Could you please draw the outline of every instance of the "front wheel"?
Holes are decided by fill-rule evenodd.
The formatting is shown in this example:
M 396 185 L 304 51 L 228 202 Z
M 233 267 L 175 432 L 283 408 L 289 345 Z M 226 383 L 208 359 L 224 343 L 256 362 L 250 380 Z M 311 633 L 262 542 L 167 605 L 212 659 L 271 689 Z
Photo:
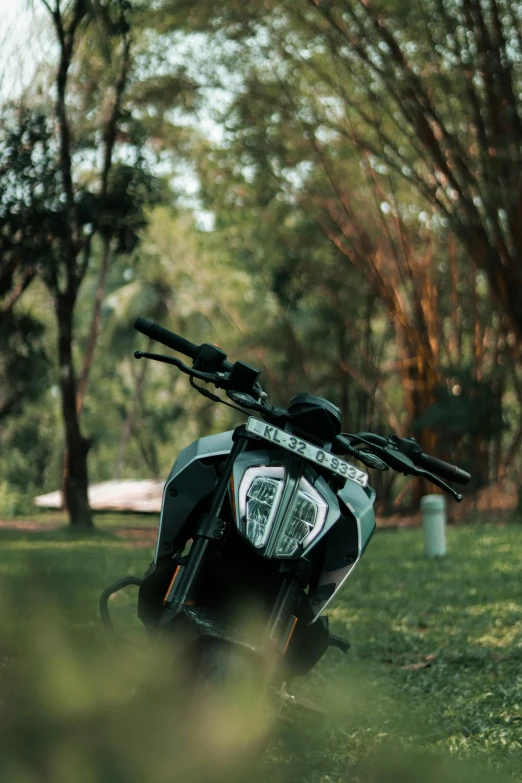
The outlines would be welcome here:
M 192 679 L 189 690 L 188 709 L 192 730 L 196 732 L 198 740 L 206 744 L 210 751 L 230 759 L 232 754 L 238 763 L 260 754 L 268 743 L 276 713 L 276 707 L 271 692 L 267 687 L 267 667 L 259 656 L 240 645 L 214 638 L 205 638 L 198 642 L 192 662 Z

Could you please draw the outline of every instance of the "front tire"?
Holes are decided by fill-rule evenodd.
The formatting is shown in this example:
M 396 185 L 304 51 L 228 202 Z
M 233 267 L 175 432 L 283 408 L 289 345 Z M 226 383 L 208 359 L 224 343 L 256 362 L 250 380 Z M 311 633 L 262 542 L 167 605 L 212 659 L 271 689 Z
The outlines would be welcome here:
M 214 638 L 208 638 L 198 641 L 193 667 L 194 679 L 191 685 L 190 712 L 192 726 L 211 751 L 217 751 L 229 758 L 233 757 L 238 762 L 251 759 L 263 752 L 270 738 L 275 712 L 267 687 L 267 672 L 265 664 L 256 654 L 237 644 Z

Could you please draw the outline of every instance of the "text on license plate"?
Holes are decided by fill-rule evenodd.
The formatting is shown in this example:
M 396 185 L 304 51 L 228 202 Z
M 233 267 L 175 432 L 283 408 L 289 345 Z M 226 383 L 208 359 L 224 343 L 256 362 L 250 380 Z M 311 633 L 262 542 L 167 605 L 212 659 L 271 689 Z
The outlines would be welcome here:
M 350 479 L 364 488 L 368 482 L 368 475 L 362 471 L 334 455 L 280 429 L 264 422 L 254 417 L 250 417 L 246 425 L 248 431 L 278 445 L 283 448 L 300 455 L 306 459 L 324 467 L 341 476 Z

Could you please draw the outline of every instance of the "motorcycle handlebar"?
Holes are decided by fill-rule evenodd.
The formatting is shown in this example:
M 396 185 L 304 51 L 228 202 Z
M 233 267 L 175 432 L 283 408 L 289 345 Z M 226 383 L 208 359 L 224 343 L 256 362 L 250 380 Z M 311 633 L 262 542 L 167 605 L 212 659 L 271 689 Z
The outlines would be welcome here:
M 470 474 L 456 466 L 422 452 L 421 448 L 409 439 L 405 439 L 395 438 L 394 446 L 400 451 L 408 456 L 416 466 L 423 468 L 443 478 L 463 485 L 467 485 L 471 479 Z M 389 442 L 386 438 L 372 433 L 363 432 L 356 435 L 374 444 L 384 448 Z
M 168 347 L 193 359 L 195 359 L 199 350 L 199 346 L 148 319 L 139 316 L 134 323 L 134 328 L 138 331 L 152 339 Z
M 426 469 L 436 474 L 442 478 L 464 485 L 468 484 L 471 478 L 470 474 L 454 465 L 422 452 L 414 461 L 418 466 Z
M 134 328 L 150 338 L 161 343 L 166 346 L 195 360 L 201 347 L 146 318 L 138 317 L 135 322 Z M 408 455 L 416 465 L 434 473 L 441 477 L 464 485 L 468 484 L 471 478 L 470 474 L 456 466 L 424 453 L 420 449 L 412 451 L 409 447 L 406 451 L 399 447 L 399 450 Z M 388 440 L 372 433 L 358 433 L 358 436 L 382 448 L 388 444 Z M 226 362 L 222 363 L 228 370 L 233 367 Z

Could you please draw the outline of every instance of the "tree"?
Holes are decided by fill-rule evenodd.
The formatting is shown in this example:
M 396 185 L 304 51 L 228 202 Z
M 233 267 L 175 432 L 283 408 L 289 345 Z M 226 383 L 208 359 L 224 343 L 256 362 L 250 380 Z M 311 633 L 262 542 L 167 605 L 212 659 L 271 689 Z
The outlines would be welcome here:
M 52 256 L 43 276 L 53 300 L 58 328 L 58 352 L 63 419 L 65 432 L 65 450 L 63 482 L 62 486 L 64 501 L 71 523 L 79 527 L 91 527 L 93 523 L 88 500 L 87 456 L 90 443 L 81 432 L 77 408 L 77 387 L 73 356 L 74 312 L 79 290 L 88 266 L 94 233 L 97 229 L 96 208 L 103 208 L 107 196 L 117 130 L 121 112 L 121 101 L 130 64 L 129 57 L 130 47 L 129 24 L 127 19 L 128 5 L 123 2 L 94 5 L 93 10 L 99 10 L 105 34 L 108 38 L 110 55 L 118 60 L 112 105 L 101 127 L 103 142 L 103 161 L 100 177 L 99 193 L 95 194 L 75 183 L 74 156 L 81 141 L 75 138 L 67 102 L 70 84 L 70 72 L 81 34 L 96 18 L 89 14 L 87 4 L 80 0 L 75 0 L 66 6 L 57 0 L 52 8 L 42 0 L 51 17 L 58 45 L 59 59 L 56 73 L 54 115 L 57 124 L 56 137 L 61 202 L 64 206 L 64 221 L 61 236 L 55 238 Z M 119 42 L 119 52 L 114 51 L 114 39 Z
M 455 264 L 454 231 L 447 220 L 429 209 L 429 202 L 412 188 L 403 171 L 398 175 L 354 135 L 354 127 L 371 144 L 372 134 L 356 121 L 349 102 L 333 92 L 331 52 L 310 30 L 310 13 L 298 21 L 291 6 L 278 4 L 278 17 L 255 18 L 255 12 L 242 26 L 233 14 L 234 2 L 215 16 L 211 23 L 233 39 L 236 90 L 223 110 L 212 115 L 222 124 L 222 142 L 195 150 L 206 206 L 215 213 L 218 232 L 228 223 L 227 240 L 239 263 L 257 254 L 257 274 L 268 266 L 277 275 L 306 281 L 316 296 L 307 306 L 315 308 L 318 295 L 322 301 L 322 327 L 327 334 L 334 328 L 325 301 L 337 311 L 340 338 L 349 336 L 364 349 L 360 334 L 349 314 L 355 298 L 347 299 L 343 289 L 355 280 L 364 302 L 368 289 L 382 302 L 395 335 L 393 357 L 387 364 L 401 377 L 402 393 L 393 425 L 383 425 L 402 433 L 414 432 L 427 451 L 435 451 L 449 459 L 458 451 L 467 465 L 479 453 L 481 482 L 498 473 L 503 426 L 485 427 L 482 440 L 465 438 L 465 421 L 451 439 L 438 439 L 441 424 L 423 412 L 436 404 L 438 391 L 444 388 L 458 419 L 458 388 L 464 388 L 479 405 L 481 384 L 494 383 L 496 403 L 501 409 L 513 387 L 507 373 L 499 373 L 497 361 L 513 365 L 501 322 L 474 274 L 466 272 L 467 252 L 459 252 L 459 263 Z M 290 237 L 283 224 L 294 207 L 300 206 L 336 248 L 335 262 L 330 265 L 327 254 L 312 260 L 308 235 Z M 385 374 L 367 362 L 362 372 L 344 356 L 341 361 L 353 382 L 378 392 L 382 404 Z M 287 387 L 303 356 L 291 316 L 280 325 L 287 338 L 281 344 L 289 357 L 284 374 Z M 205 56 L 199 71 L 196 64 L 189 74 L 194 83 L 208 84 L 210 72 Z M 517 429 L 511 443 L 504 443 L 508 454 L 520 439 Z M 204 8 L 213 4 L 199 3 L 200 23 L 205 28 Z M 371 108 L 370 98 L 359 89 L 360 102 Z M 276 200 L 290 207 L 287 211 L 272 206 Z M 353 83 L 348 77 L 344 80 L 345 96 Z M 349 276 L 348 265 L 355 267 L 360 277 Z M 219 62 L 226 68 L 228 57 L 226 53 Z M 256 40 L 256 30 L 263 26 L 263 35 Z M 317 388 L 317 376 L 306 380 Z M 251 229 L 256 220 L 265 228 Z M 241 48 L 241 40 L 247 38 L 249 46 Z M 327 356 L 337 366 L 337 356 Z M 256 254 L 250 248 L 263 248 Z
M 142 153 L 143 134 L 124 108 L 123 99 L 131 68 L 131 36 L 132 6 L 124 0 L 88 4 L 80 0 L 67 3 L 55 0 L 53 6 L 42 0 L 51 18 L 57 43 L 58 63 L 55 75 L 52 106 L 42 97 L 26 98 L 26 106 L 10 108 L 10 122 L 4 128 L 0 176 L 3 180 L 0 214 L 2 240 L 0 269 L 22 263 L 20 288 L 27 277 L 39 273 L 50 294 L 57 322 L 59 380 L 65 436 L 63 487 L 64 503 L 72 524 L 81 527 L 93 526 L 88 500 L 87 456 L 91 442 L 82 432 L 79 419 L 100 325 L 101 304 L 112 254 L 132 251 L 138 240 L 138 232 L 146 223 L 146 209 L 159 193 L 155 179 L 149 172 Z M 101 263 L 90 331 L 78 385 L 73 350 L 75 335 L 75 314 L 79 293 L 97 245 L 101 243 Z M 11 271 L 10 297 L 16 289 Z M 125 150 L 124 156 L 117 157 L 118 146 Z
M 522 252 L 522 195 L 518 173 L 522 156 L 521 81 L 522 32 L 518 5 L 511 0 L 423 0 L 414 4 L 351 1 L 343 2 L 306 1 L 299 27 L 302 33 L 294 46 L 281 42 L 282 56 L 304 64 L 300 53 L 305 45 L 312 53 L 320 48 L 327 52 L 327 62 L 312 55 L 304 65 L 304 70 L 320 80 L 332 98 L 344 106 L 344 119 L 334 127 L 413 187 L 435 209 L 458 238 L 478 268 L 485 270 L 492 291 L 520 339 L 522 335 L 522 267 L 518 261 Z M 325 103 L 324 121 L 330 122 L 333 114 Z M 284 6 L 289 15 L 297 13 L 296 4 Z
M 60 233 L 63 222 L 63 212 L 59 203 L 58 173 L 55 159 L 51 150 L 52 134 L 49 119 L 42 111 L 7 104 L 0 119 L 2 136 L 0 142 L 0 181 L 1 185 L 0 214 L 0 324 L 10 317 L 15 306 L 38 272 L 43 270 L 50 258 L 51 250 L 48 237 Z

